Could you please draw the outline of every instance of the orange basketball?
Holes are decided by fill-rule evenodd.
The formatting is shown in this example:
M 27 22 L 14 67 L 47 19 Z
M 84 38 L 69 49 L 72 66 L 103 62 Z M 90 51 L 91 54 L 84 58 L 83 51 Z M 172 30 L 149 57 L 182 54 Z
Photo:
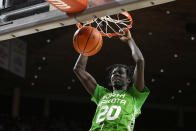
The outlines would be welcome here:
M 102 41 L 103 43 L 102 37 L 100 33 L 96 28 L 89 26 L 85 26 L 81 28 L 76 31 L 73 38 L 73 43 L 74 47 L 77 52 L 86 56 L 90 56 L 94 55 L 98 52 L 99 52 L 102 46 Z

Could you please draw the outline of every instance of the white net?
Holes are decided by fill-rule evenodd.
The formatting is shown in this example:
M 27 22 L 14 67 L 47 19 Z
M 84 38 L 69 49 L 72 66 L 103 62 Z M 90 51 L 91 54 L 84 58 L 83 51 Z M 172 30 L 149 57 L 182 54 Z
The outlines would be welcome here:
M 125 31 L 123 30 L 131 28 L 132 24 L 132 18 L 130 21 L 130 18 L 126 17 L 127 16 L 121 14 L 117 14 L 117 15 L 110 16 L 106 16 L 99 18 L 94 17 L 92 20 L 87 21 L 82 24 L 82 26 L 91 26 L 96 28 L 104 35 L 102 36 L 106 36 L 111 37 L 116 35 L 113 34 L 120 35 L 124 35 L 125 33 Z

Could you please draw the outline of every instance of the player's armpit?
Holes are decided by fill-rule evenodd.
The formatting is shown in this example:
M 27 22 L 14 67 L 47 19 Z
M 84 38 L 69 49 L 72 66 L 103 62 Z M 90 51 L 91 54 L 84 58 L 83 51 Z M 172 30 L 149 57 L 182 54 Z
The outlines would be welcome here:
M 97 85 L 97 84 L 96 80 L 86 71 L 86 66 L 88 58 L 87 56 L 80 55 L 78 58 L 78 59 L 75 65 L 73 70 L 76 75 L 89 94 L 93 96 L 94 94 L 95 89 Z
M 134 72 L 134 77 L 133 75 L 134 79 L 134 84 L 138 91 L 142 92 L 144 88 L 144 60 L 139 60 L 136 64 L 136 66 Z
M 96 81 L 88 72 L 84 71 L 80 71 L 74 70 L 75 73 L 78 78 L 88 93 L 92 96 L 94 95 L 95 87 L 96 89 L 97 83 Z

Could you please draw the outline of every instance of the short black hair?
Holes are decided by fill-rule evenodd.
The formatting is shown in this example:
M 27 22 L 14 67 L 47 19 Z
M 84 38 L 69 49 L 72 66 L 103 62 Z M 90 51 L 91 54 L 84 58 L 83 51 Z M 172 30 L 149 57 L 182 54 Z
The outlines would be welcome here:
M 131 81 L 130 85 L 131 85 L 133 81 L 133 77 L 134 71 L 135 66 L 131 65 L 130 66 L 122 64 L 116 64 L 112 65 L 108 67 L 107 67 L 106 71 L 108 72 L 108 76 L 107 81 L 108 79 L 108 84 L 111 85 L 111 81 L 110 80 L 112 73 L 113 70 L 118 67 L 121 68 L 125 68 L 126 70 L 127 76 L 129 76 L 129 78 Z

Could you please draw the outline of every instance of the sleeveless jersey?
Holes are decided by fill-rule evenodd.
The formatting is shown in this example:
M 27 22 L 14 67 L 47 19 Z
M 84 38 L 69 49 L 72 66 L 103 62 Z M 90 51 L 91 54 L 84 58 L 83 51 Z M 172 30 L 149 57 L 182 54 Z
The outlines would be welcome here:
M 127 91 L 123 91 L 121 90 L 112 92 L 105 88 L 99 85 L 98 84 L 95 90 L 94 95 L 91 100 L 97 104 L 97 107 L 95 115 L 92 122 L 92 127 L 91 125 L 90 131 L 133 131 L 135 120 L 139 115 L 141 112 L 141 108 L 146 99 L 150 92 L 147 87 L 144 87 L 144 88 L 143 92 L 139 92 L 135 87 L 134 85 Z

